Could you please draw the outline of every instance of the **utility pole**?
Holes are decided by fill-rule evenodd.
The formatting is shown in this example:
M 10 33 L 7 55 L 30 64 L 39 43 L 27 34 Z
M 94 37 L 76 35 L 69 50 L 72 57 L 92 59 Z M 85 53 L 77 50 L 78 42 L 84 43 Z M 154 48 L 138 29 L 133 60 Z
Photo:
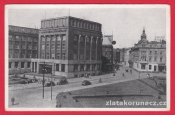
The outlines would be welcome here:
M 45 71 L 45 62 L 44 60 L 43 72 L 43 100 L 44 98 L 44 85 L 45 81 L 44 77 Z

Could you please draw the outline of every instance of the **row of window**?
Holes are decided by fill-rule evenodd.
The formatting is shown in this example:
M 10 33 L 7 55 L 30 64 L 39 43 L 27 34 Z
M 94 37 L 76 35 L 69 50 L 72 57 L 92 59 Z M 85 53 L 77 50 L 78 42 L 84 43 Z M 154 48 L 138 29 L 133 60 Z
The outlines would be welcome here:
M 158 55 L 156 54 L 158 54 L 158 51 L 149 51 L 150 56 L 152 54 Z M 146 51 L 141 51 L 141 54 L 146 54 L 148 52 Z M 163 53 L 163 51 L 161 51 L 159 52 L 161 56 Z
M 41 21 L 41 28 L 51 28 L 60 27 L 61 26 L 62 27 L 67 26 L 67 22 L 66 24 L 67 20 L 66 18 L 61 18 L 59 19 L 55 19 L 49 20 Z
M 153 61 L 154 58 L 154 61 L 159 61 L 157 60 L 158 58 L 157 57 L 151 58 L 153 57 L 149 57 L 149 61 Z M 146 56 L 141 56 L 141 61 L 147 61 L 147 60 Z M 161 57 L 159 59 L 161 63 L 163 61 L 163 57 Z
M 25 63 L 27 63 L 27 68 L 30 68 L 31 62 L 14 62 L 14 66 L 12 67 L 12 62 L 9 62 L 9 68 L 21 68 L 25 68 Z M 19 63 L 21 63 L 20 67 L 19 67 Z
M 146 44 L 142 44 L 142 47 L 146 47 L 155 48 L 162 48 L 167 46 L 165 45 L 166 46 L 162 45 L 156 45 L 158 44 L 152 45 Z
M 42 36 L 41 39 L 43 41 L 66 41 L 66 35 L 61 35 L 57 36 L 45 36 L 47 37 Z
M 94 23 L 90 22 L 87 22 L 79 20 L 72 20 L 74 19 L 70 20 L 70 26 L 81 28 L 93 30 L 100 31 L 101 29 L 101 25 L 99 24 Z
M 112 51 L 112 48 L 103 48 L 103 51 Z
M 25 36 L 21 36 L 15 35 L 17 36 L 13 35 L 9 35 L 9 40 L 11 41 L 15 40 L 18 41 L 22 40 L 23 41 L 33 42 L 31 41 L 35 42 L 38 42 L 38 38 L 34 37 Z

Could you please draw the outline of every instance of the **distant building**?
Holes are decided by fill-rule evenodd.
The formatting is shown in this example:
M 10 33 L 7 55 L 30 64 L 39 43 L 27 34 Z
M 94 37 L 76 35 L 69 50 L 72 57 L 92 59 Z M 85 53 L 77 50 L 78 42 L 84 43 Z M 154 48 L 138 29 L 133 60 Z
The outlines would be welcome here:
M 124 60 L 125 48 L 117 48 L 113 50 L 113 59 L 115 63 L 124 63 Z
M 9 74 L 22 73 L 29 72 L 33 71 L 34 73 L 36 71 L 37 65 L 34 60 L 38 58 L 38 37 L 39 31 L 38 29 L 30 28 L 15 26 L 10 25 L 9 28 L 9 40 L 8 38 L 9 44 L 9 65 Z
M 130 54 L 130 59 L 132 63 L 132 67 L 138 71 L 147 72 L 159 72 L 166 71 L 166 42 L 165 40 L 157 41 L 152 41 L 148 42 L 146 34 L 144 29 L 143 32 L 141 36 L 141 41 L 140 39 L 136 45 L 131 49 Z
M 112 46 L 113 36 L 111 35 L 107 36 L 106 34 L 104 37 L 103 35 L 102 49 L 102 55 L 108 58 L 109 62 L 108 64 L 107 62 L 107 65 L 108 67 L 107 66 L 108 70 L 112 70 L 113 68 L 113 44 Z
M 125 50 L 124 48 L 124 65 L 129 66 L 129 63 L 128 62 L 130 58 L 130 48 L 126 48 Z
M 49 19 L 45 19 L 41 20 L 41 28 L 39 31 L 39 58 L 37 63 L 38 65 L 37 72 L 41 74 L 43 70 L 45 61 L 45 65 L 46 73 L 52 73 L 52 75 L 60 76 L 73 77 L 83 77 L 87 75 L 96 75 L 100 73 L 102 48 L 102 39 L 101 24 L 96 22 L 91 21 L 77 18 L 68 16 L 66 17 L 55 18 Z

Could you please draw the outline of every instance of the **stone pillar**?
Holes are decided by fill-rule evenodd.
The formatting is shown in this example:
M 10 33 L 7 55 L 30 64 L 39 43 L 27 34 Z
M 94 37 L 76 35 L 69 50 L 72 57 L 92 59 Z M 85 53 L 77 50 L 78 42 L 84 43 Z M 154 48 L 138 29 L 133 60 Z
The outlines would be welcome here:
M 21 69 L 21 62 L 18 62 L 18 69 Z
M 86 71 L 86 66 L 88 65 L 84 64 L 84 71 Z
M 92 52 L 93 48 L 92 50 L 92 44 L 93 36 L 91 36 L 90 49 L 90 60 L 92 60 Z
M 35 69 L 36 71 L 35 66 L 35 62 L 33 63 L 34 65 L 34 72 L 36 72 Z
M 90 64 L 90 71 L 92 71 L 92 64 Z
M 65 64 L 65 72 L 68 72 L 68 64 Z
M 12 62 L 11 67 L 13 70 L 15 67 L 15 62 Z
M 39 62 L 37 62 L 37 72 L 39 75 Z
M 80 43 L 81 35 L 79 35 L 78 42 L 78 60 L 80 60 Z
M 78 71 L 80 71 L 80 64 L 78 64 Z
M 98 38 L 97 36 L 96 43 L 96 59 L 97 61 L 97 56 L 98 50 L 97 52 L 98 42 Z
M 61 72 L 61 64 L 59 64 L 59 72 Z
M 52 67 L 52 75 L 55 75 L 55 69 L 56 71 L 55 65 L 53 62 Z
M 85 40 L 85 44 L 84 53 L 84 60 L 86 60 L 86 43 L 87 37 L 86 35 L 84 42 Z

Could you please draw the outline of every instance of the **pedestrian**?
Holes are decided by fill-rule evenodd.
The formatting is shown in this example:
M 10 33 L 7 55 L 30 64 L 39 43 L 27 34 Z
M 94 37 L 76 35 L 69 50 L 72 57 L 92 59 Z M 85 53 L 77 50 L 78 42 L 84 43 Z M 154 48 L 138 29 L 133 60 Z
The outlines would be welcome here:
M 100 77 L 99 82 L 100 83 L 102 83 L 102 79 Z
M 90 80 L 91 79 L 91 75 L 89 75 Z
M 24 79 L 25 78 L 25 74 L 23 74 Z
M 123 75 L 124 76 L 125 76 L 124 72 Z
M 132 74 L 132 70 L 130 70 L 131 75 Z
M 15 99 L 13 96 L 11 99 L 12 105 L 14 105 Z

